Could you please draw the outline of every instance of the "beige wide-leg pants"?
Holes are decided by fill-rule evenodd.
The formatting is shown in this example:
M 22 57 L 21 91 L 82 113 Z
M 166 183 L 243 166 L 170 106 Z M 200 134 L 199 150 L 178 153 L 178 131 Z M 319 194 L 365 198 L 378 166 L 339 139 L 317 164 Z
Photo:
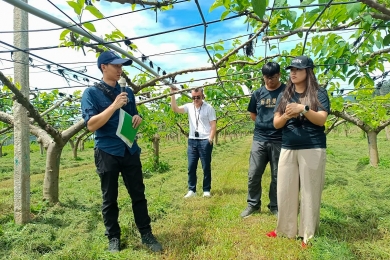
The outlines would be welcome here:
M 320 148 L 316 149 L 290 150 L 285 149 L 281 149 L 280 157 L 278 166 L 277 187 L 278 215 L 277 227 L 276 231 L 278 235 L 285 236 L 289 238 L 302 237 L 305 243 L 313 237 L 319 226 L 320 210 L 321 196 L 324 185 L 325 175 L 326 149 Z M 298 209 L 300 209 L 299 216 L 299 230 L 297 226 L 298 218 Z

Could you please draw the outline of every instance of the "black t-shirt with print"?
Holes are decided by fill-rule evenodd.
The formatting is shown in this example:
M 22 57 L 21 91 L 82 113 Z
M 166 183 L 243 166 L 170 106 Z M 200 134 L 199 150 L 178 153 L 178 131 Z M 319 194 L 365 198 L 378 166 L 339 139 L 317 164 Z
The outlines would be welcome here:
M 261 142 L 282 142 L 282 129 L 275 129 L 273 124 L 274 112 L 274 108 L 278 97 L 280 93 L 282 93 L 286 86 L 285 84 L 281 84 L 281 86 L 275 90 L 267 90 L 265 86 L 263 86 L 253 92 L 249 103 L 247 111 L 257 114 L 255 122 L 254 135 L 253 140 Z
M 302 115 L 297 118 L 293 118 L 288 120 L 283 128 L 282 137 L 282 148 L 287 149 L 294 150 L 303 149 L 322 148 L 326 148 L 326 136 L 324 132 L 325 127 L 316 125 L 310 122 L 305 116 Z M 326 111 L 329 115 L 330 111 L 330 104 L 327 92 L 324 88 L 320 88 L 317 93 L 319 102 L 320 102 L 321 106 L 318 106 L 318 111 Z M 275 113 L 281 100 L 282 95 L 280 94 L 277 100 L 275 107 Z M 299 99 L 300 95 L 299 93 L 295 93 L 294 99 L 289 102 L 295 102 Z

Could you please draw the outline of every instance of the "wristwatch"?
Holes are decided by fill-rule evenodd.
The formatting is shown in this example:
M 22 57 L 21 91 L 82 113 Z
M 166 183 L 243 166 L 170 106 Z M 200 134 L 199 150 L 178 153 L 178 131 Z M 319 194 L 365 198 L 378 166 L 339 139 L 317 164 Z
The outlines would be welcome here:
M 308 105 L 306 105 L 305 104 L 304 109 L 301 113 L 303 114 L 307 113 L 310 109 Z

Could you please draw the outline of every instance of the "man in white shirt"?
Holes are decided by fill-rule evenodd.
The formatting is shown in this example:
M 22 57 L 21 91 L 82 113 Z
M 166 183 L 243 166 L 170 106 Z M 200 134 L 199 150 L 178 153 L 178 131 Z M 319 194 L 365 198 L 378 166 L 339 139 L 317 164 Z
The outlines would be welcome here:
M 171 107 L 174 112 L 179 113 L 188 113 L 189 127 L 190 128 L 188 142 L 188 148 L 187 152 L 188 156 L 188 193 L 183 197 L 186 198 L 196 196 L 197 175 L 196 174 L 199 158 L 201 161 L 204 175 L 203 182 L 203 197 L 210 197 L 211 183 L 211 158 L 213 146 L 213 139 L 216 133 L 216 114 L 214 108 L 204 100 L 203 88 L 197 88 L 191 91 L 191 95 L 194 103 L 188 103 L 181 106 L 177 106 L 175 97 L 171 95 Z M 171 88 L 171 93 L 175 93 L 176 89 Z

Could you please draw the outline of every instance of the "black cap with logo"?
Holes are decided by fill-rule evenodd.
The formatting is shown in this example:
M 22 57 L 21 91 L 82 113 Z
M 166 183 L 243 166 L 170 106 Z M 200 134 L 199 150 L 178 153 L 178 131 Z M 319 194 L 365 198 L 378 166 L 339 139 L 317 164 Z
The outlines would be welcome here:
M 312 59 L 306 56 L 299 56 L 295 58 L 291 61 L 291 64 L 287 67 L 284 69 L 290 69 L 294 67 L 297 68 L 301 69 L 308 68 L 313 68 L 315 67 Z

